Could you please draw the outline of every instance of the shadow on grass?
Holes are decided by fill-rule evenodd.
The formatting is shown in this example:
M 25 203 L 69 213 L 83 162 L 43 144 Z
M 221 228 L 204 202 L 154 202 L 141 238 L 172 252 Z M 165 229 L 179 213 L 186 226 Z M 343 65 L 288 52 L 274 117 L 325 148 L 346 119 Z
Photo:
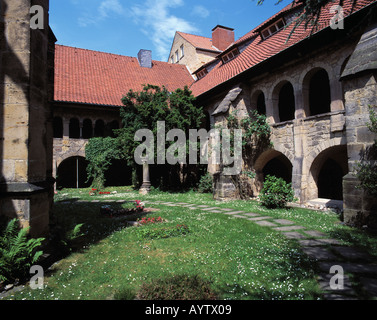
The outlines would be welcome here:
M 112 217 L 101 213 L 101 207 L 105 206 L 109 206 L 116 211 L 126 208 L 120 203 L 116 203 L 117 200 L 111 201 L 103 201 L 99 200 L 99 202 L 85 201 L 75 198 L 74 199 L 64 200 L 55 202 L 53 211 L 50 217 L 50 236 L 48 246 L 43 250 L 50 254 L 50 258 L 44 263 L 48 265 L 65 258 L 74 252 L 84 252 L 89 245 L 95 244 L 106 238 L 115 232 L 131 226 L 128 222 L 137 220 L 154 212 L 144 211 L 137 213 L 121 215 Z M 74 235 L 73 231 L 77 225 L 81 225 L 78 234 Z M 133 206 L 127 206 L 128 209 Z

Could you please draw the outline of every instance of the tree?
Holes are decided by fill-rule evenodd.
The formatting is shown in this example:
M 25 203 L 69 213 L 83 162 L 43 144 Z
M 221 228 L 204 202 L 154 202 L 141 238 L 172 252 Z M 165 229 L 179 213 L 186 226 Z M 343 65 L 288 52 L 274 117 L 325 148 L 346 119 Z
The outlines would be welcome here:
M 92 186 L 98 189 L 102 189 L 105 185 L 106 180 L 105 177 L 105 173 L 111 165 L 112 160 L 120 158 L 120 153 L 119 149 L 118 140 L 114 138 L 108 137 L 104 138 L 100 137 L 90 139 L 85 149 L 85 156 L 89 163 L 87 167 L 87 171 L 88 181 L 93 178 Z
M 120 113 L 122 118 L 123 128 L 115 130 L 120 148 L 121 155 L 133 169 L 137 173 L 137 165 L 134 158 L 135 150 L 142 143 L 135 140 L 135 133 L 141 129 L 148 129 L 152 132 L 154 137 L 157 137 L 157 121 L 164 121 L 166 133 L 173 129 L 182 129 L 188 138 L 189 129 L 196 129 L 200 128 L 204 117 L 203 109 L 194 105 L 195 98 L 187 87 L 170 92 L 164 87 L 161 88 L 153 85 L 145 85 L 142 91 L 138 92 L 131 90 L 123 97 L 122 101 L 124 105 L 121 109 Z M 162 179 L 170 179 L 169 183 L 161 182 L 163 185 L 171 184 L 173 178 L 182 168 L 178 165 L 174 166 L 161 166 L 159 173 Z M 154 163 L 157 163 L 157 139 L 154 139 Z M 165 151 L 175 142 L 173 141 L 165 141 Z M 187 169 L 189 165 L 183 166 Z M 187 143 L 186 150 L 189 147 Z

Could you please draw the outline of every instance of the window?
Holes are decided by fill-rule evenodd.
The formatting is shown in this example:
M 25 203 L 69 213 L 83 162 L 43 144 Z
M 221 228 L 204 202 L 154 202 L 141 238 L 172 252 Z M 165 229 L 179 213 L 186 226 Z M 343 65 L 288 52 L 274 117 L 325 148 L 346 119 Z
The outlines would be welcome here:
M 262 38 L 265 39 L 271 36 L 276 33 L 280 30 L 284 28 L 285 24 L 284 18 L 277 21 L 277 22 L 261 31 Z
M 92 121 L 90 119 L 86 119 L 83 121 L 83 125 L 82 134 L 83 139 L 88 139 L 92 138 L 93 134 L 93 130 Z
M 292 120 L 295 118 L 295 99 L 293 85 L 292 87 L 291 83 L 287 82 L 281 88 L 279 94 L 279 114 L 280 122 Z
M 74 118 L 72 118 L 71 120 L 70 118 L 69 129 L 69 138 L 74 139 L 79 139 L 80 137 L 80 123 L 78 119 Z
M 222 57 L 223 63 L 227 63 L 229 61 L 233 59 L 237 56 L 239 55 L 239 51 L 238 48 L 234 48 L 234 49 L 230 51 L 230 52 L 226 54 Z
M 53 137 L 56 138 L 63 138 L 63 123 L 62 118 L 58 117 L 55 117 L 53 120 Z
M 208 74 L 207 68 L 206 70 L 204 67 L 204 69 L 200 71 L 196 74 L 198 79 L 198 80 L 202 78 L 207 74 Z
M 171 60 L 170 58 L 171 63 L 174 63 L 174 56 L 171 56 Z
M 185 57 L 184 56 L 184 45 L 181 45 L 180 49 L 181 53 L 181 58 Z
M 179 60 L 179 56 L 178 49 L 175 53 L 176 62 L 177 64 Z

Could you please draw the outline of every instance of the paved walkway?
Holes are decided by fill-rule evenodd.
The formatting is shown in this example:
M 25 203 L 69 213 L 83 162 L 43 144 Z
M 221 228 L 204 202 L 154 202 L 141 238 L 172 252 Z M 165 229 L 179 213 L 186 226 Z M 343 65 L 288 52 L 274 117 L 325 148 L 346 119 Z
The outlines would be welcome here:
M 193 210 L 198 210 L 216 213 L 220 213 L 241 219 L 245 219 L 264 227 L 268 227 L 282 233 L 285 237 L 297 241 L 305 254 L 317 261 L 319 271 L 318 280 L 319 285 L 325 291 L 324 299 L 329 300 L 359 300 L 361 296 L 367 299 L 377 299 L 377 261 L 367 253 L 359 248 L 346 246 L 342 245 L 337 239 L 328 238 L 326 234 L 315 230 L 308 230 L 304 227 L 296 224 L 292 221 L 284 219 L 277 219 L 272 217 L 251 212 L 241 211 L 228 208 L 222 208 L 215 206 L 198 205 L 187 203 L 180 203 L 157 201 L 143 201 L 146 203 L 159 205 L 184 207 Z M 332 289 L 330 285 L 330 279 L 339 277 L 334 271 L 330 274 L 330 269 L 334 266 L 341 266 L 344 272 L 343 289 Z M 339 281 L 333 281 L 335 285 L 341 285 Z

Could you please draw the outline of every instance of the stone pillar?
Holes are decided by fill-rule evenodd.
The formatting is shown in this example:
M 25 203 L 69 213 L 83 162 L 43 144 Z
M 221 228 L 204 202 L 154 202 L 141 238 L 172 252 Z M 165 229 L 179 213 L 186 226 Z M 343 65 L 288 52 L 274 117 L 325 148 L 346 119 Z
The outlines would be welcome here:
M 30 227 L 30 235 L 35 236 L 48 235 L 49 215 L 53 194 L 52 163 L 52 111 L 49 101 L 51 65 L 51 48 L 49 44 L 53 39 L 48 24 L 49 0 L 34 1 L 30 0 L 3 0 L 0 7 L 0 51 L 1 57 L 0 78 L 0 214 L 12 218 L 18 218 L 22 227 Z M 30 7 L 36 3 L 43 8 L 43 28 L 33 30 L 30 26 Z
M 142 158 L 143 164 L 143 183 L 139 191 L 139 193 L 145 195 L 149 193 L 151 185 L 150 180 L 149 165 L 146 158 L 144 158 L 143 160 Z
M 369 121 L 369 113 L 368 106 L 377 106 L 377 53 L 375 49 L 377 45 L 377 24 L 376 23 L 366 29 L 350 58 L 345 68 L 341 78 L 345 94 L 345 105 L 346 127 L 349 174 L 343 178 L 344 217 L 345 223 L 354 223 L 358 225 L 367 225 L 377 228 L 377 199 L 369 196 L 365 191 L 358 188 L 359 182 L 354 174 L 356 163 L 361 160 L 366 155 L 366 151 L 372 146 L 376 138 L 374 134 L 370 132 L 366 125 Z M 367 158 L 366 161 L 377 160 Z

